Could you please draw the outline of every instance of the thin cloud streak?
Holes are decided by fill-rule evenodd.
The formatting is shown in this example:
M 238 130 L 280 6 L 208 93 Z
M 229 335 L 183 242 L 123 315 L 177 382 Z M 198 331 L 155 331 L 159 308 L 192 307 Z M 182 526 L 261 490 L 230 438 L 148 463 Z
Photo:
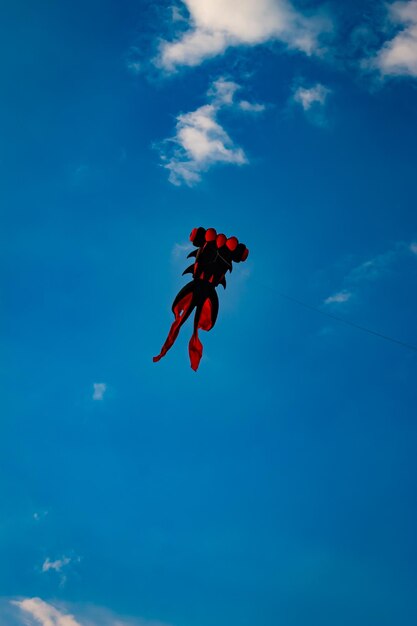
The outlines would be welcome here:
M 242 101 L 238 103 L 240 104 L 238 105 L 240 109 L 247 112 L 258 113 L 264 112 L 266 110 L 266 106 L 265 104 L 255 103 L 251 103 L 245 100 Z
M 399 242 L 391 249 L 368 260 L 353 268 L 344 278 L 344 282 L 348 287 L 337 292 L 324 300 L 324 304 L 343 304 L 347 302 L 351 299 L 359 285 L 380 279 L 381 277 L 390 272 L 396 263 L 406 256 L 417 255 L 417 244 L 413 242 L 410 244 Z
M 184 243 L 175 243 L 175 244 L 172 249 L 172 258 L 175 262 L 176 261 L 181 258 L 185 255 L 186 256 L 192 249 L 193 251 L 193 246 L 190 242 L 186 242 Z
M 57 572 L 61 572 L 62 568 L 70 564 L 71 560 L 69 557 L 62 557 L 62 559 L 58 559 L 54 561 L 50 561 L 50 559 L 46 558 L 42 566 L 42 572 L 46 572 L 52 570 L 53 570 Z
M 333 304 L 337 303 L 338 304 L 347 302 L 352 297 L 352 293 L 348 291 L 344 290 L 339 292 L 338 292 L 331 296 L 325 299 L 324 304 Z

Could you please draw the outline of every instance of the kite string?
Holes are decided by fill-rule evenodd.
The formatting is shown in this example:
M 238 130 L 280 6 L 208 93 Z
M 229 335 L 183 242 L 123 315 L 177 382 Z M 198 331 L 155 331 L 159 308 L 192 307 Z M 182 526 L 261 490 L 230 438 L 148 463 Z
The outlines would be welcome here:
M 288 295 L 281 292 L 275 288 L 265 284 L 263 286 L 274 292 L 282 298 L 299 305 L 307 309 L 312 310 L 322 315 L 361 331 L 383 339 L 417 352 L 417 347 L 404 341 L 399 340 L 356 323 L 323 310 L 324 309 L 319 308 Z

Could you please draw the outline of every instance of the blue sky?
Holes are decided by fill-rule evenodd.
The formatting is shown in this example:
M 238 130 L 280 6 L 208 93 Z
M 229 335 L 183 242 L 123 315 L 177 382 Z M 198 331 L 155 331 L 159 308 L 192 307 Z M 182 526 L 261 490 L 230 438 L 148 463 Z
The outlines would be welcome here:
M 417 217 L 416 213 L 417 1 L 293 2 L 278 0 L 152 2 L 16 2 L 4 7 L 1 31 L 3 89 L 0 103 L 2 343 L 0 445 L 0 626 L 348 626 L 414 626 L 417 622 L 417 502 L 417 354 L 282 299 L 281 293 L 399 340 L 417 346 Z M 192 328 L 185 326 L 175 346 L 159 364 L 152 364 L 172 321 L 171 301 L 183 283 L 189 232 L 200 224 L 237 237 L 251 249 L 248 262 L 236 266 L 220 296 L 220 314 L 214 331 L 202 334 L 204 356 L 197 374 L 190 369 L 186 348 Z

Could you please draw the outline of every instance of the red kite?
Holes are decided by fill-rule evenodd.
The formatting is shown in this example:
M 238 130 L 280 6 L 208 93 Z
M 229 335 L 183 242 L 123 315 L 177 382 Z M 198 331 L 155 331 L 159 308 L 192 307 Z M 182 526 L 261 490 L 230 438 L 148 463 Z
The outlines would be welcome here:
M 197 371 L 203 352 L 203 347 L 198 336 L 198 328 L 207 331 L 212 329 L 216 322 L 219 306 L 219 302 L 216 287 L 221 284 L 226 289 L 226 283 L 225 274 L 232 271 L 232 262 L 241 262 L 247 259 L 249 251 L 244 244 L 238 242 L 236 237 L 227 237 L 223 234 L 217 234 L 216 230 L 212 228 L 206 229 L 200 227 L 193 229 L 190 235 L 190 240 L 196 248 L 187 257 L 195 257 L 195 262 L 184 271 L 183 275 L 189 273 L 193 274 L 193 280 L 183 287 L 174 300 L 172 308 L 175 318 L 168 335 L 159 355 L 153 358 L 154 362 L 159 361 L 173 345 L 183 324 L 195 309 L 194 324 L 194 331 L 189 343 L 189 353 L 192 370 Z

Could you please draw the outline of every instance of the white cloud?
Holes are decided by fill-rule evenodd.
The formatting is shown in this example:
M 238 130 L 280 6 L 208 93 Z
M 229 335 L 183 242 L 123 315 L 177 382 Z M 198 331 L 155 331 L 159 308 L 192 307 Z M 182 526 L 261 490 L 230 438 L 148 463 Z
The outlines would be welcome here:
M 177 119 L 175 136 L 165 141 L 161 147 L 161 158 L 163 162 L 163 167 L 169 171 L 169 179 L 172 184 L 177 185 L 185 184 L 191 186 L 199 182 L 202 174 L 216 164 L 229 164 L 242 165 L 248 162 L 245 152 L 231 138 L 218 120 L 218 115 L 223 109 L 235 107 L 239 110 L 249 110 L 245 106 L 241 107 L 239 102 L 235 103 L 234 97 L 240 86 L 232 81 L 221 78 L 213 82 L 207 93 L 209 102 L 191 112 L 179 115 Z
M 53 572 L 58 573 L 60 586 L 63 587 L 67 581 L 67 577 L 63 570 L 68 567 L 71 563 L 81 561 L 80 557 L 77 557 L 74 559 L 64 556 L 62 558 L 52 561 L 48 558 L 46 558 L 42 565 L 41 569 L 42 573 Z
M 57 572 L 61 572 L 62 568 L 70 564 L 71 560 L 69 557 L 64 557 L 61 558 L 63 559 L 58 559 L 54 561 L 50 561 L 50 559 L 46 558 L 42 566 L 42 572 L 46 572 L 52 570 L 56 571 Z
M 12 625 L 22 624 L 22 613 L 25 626 L 148 626 L 169 626 L 158 621 L 151 621 L 140 618 L 127 618 L 116 614 L 106 608 L 88 604 L 76 604 L 66 605 L 47 602 L 38 597 L 15 600 L 8 600 L 4 612 L 11 620 Z M 11 613 L 6 609 L 10 607 Z M 8 619 L 4 625 L 9 624 Z
M 301 86 L 298 86 L 293 93 L 293 101 L 301 106 L 305 112 L 311 110 L 314 105 L 323 106 L 325 105 L 327 98 L 331 91 L 330 89 L 319 83 L 309 88 Z
M 331 296 L 325 299 L 324 304 L 344 303 L 348 301 L 351 297 L 352 293 L 346 290 L 343 290 L 338 292 Z
M 417 242 L 412 242 L 409 248 L 412 253 L 417 255 Z
M 93 400 L 99 401 L 103 400 L 104 394 L 106 392 L 107 386 L 105 383 L 93 383 L 93 397 L 92 395 Z
M 408 76 L 417 77 L 417 0 L 411 0 L 407 1 L 395 2 L 389 7 L 389 17 L 391 24 L 399 30 L 395 36 L 384 44 L 380 50 L 370 63 L 371 67 L 377 68 L 383 76 Z
M 265 111 L 266 107 L 266 105 L 258 103 L 251 103 L 245 100 L 239 102 L 239 108 L 246 112 L 260 113 L 261 112 Z
M 301 108 L 307 120 L 314 125 L 325 128 L 328 124 L 327 105 L 328 96 L 332 93 L 330 89 L 319 82 L 310 86 L 301 85 L 298 79 L 293 88 L 292 96 L 289 101 L 289 105 Z
M 220 78 L 213 82 L 207 93 L 209 97 L 217 106 L 226 105 L 231 105 L 233 102 L 235 93 L 240 89 L 240 85 L 239 85 L 233 81 L 224 78 Z
M 165 166 L 170 172 L 170 181 L 174 184 L 180 184 L 184 182 L 190 186 L 201 180 L 201 173 L 217 163 L 224 163 L 241 165 L 248 162 L 243 149 L 235 145 L 225 130 L 216 119 L 218 108 L 213 105 L 205 105 L 194 111 L 177 117 L 176 135 L 173 140 L 176 145 L 174 155 Z
M 182 0 L 189 13 L 189 28 L 173 41 L 161 41 L 159 55 L 155 61 L 157 65 L 170 72 L 181 66 L 197 66 L 205 60 L 223 53 L 229 47 L 245 45 L 252 46 L 276 40 L 281 42 L 291 49 L 301 51 L 309 55 L 320 52 L 319 38 L 321 34 L 329 28 L 329 21 L 317 15 L 306 16 L 296 10 L 288 0 Z
M 29 598 L 18 601 L 12 601 L 12 604 L 16 606 L 24 613 L 28 616 L 34 619 L 29 624 L 35 623 L 44 626 L 82 626 L 80 622 L 76 621 L 72 615 L 68 613 L 64 613 L 53 606 L 53 605 L 35 597 L 36 598 Z

